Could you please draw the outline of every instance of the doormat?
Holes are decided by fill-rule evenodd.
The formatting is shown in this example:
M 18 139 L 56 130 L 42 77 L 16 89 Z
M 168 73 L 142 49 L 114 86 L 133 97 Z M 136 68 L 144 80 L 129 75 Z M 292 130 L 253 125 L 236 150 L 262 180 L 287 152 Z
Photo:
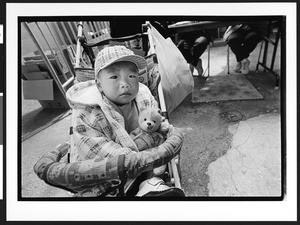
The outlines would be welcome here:
M 192 102 L 195 103 L 206 102 L 219 101 L 240 100 L 259 99 L 263 99 L 263 97 L 246 78 L 244 74 L 229 74 L 231 75 L 212 76 L 208 77 L 204 85 L 200 82 L 195 81 L 195 85 L 194 90 L 192 94 Z

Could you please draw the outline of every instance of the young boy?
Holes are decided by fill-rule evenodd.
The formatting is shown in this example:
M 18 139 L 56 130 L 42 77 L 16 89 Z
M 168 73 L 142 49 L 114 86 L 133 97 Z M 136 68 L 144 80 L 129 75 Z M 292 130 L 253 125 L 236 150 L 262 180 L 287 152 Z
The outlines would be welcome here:
M 95 61 L 95 81 L 80 83 L 70 89 L 67 93 L 67 98 L 71 107 L 75 109 L 76 115 L 74 135 L 75 133 L 76 152 L 72 152 L 71 158 L 71 162 L 80 161 L 93 158 L 96 156 L 102 158 L 116 156 L 122 154 L 130 154 L 134 151 L 139 151 L 129 134 L 139 126 L 138 119 L 139 109 L 142 107 L 157 107 L 157 103 L 147 87 L 139 82 L 139 70 L 145 69 L 147 64 L 144 58 L 134 54 L 128 49 L 123 46 L 112 46 L 107 47 L 100 51 Z
M 169 161 L 173 151 L 177 155 L 179 147 L 182 143 L 182 134 L 171 135 L 166 140 L 166 144 L 172 140 L 174 149 L 170 149 L 172 145 L 168 146 L 169 153 L 158 147 L 153 149 L 157 144 L 157 140 L 153 139 L 152 146 L 149 146 L 149 151 L 138 152 L 140 151 L 129 134 L 139 126 L 138 121 L 139 112 L 141 107 L 153 107 L 157 108 L 157 103 L 148 88 L 143 84 L 139 82 L 139 71 L 145 69 L 147 64 L 144 58 L 134 54 L 133 52 L 123 46 L 109 46 L 100 51 L 95 61 L 95 81 L 90 81 L 79 83 L 70 88 L 67 93 L 67 99 L 75 115 L 75 126 L 73 123 L 74 135 L 74 150 L 71 154 L 70 159 L 71 163 L 81 162 L 85 163 L 90 160 L 95 159 L 99 161 L 124 155 L 124 159 L 125 173 L 127 170 L 127 177 L 134 177 L 131 173 L 137 174 L 141 171 L 144 165 L 150 159 L 152 168 L 157 167 L 157 158 L 161 155 L 163 161 Z M 145 181 L 141 184 L 138 196 L 144 196 L 150 192 L 156 191 L 160 193 L 167 192 L 177 195 L 182 195 L 178 191 L 165 185 L 161 179 L 155 177 Z M 161 125 L 161 132 L 168 132 L 168 124 Z M 128 186 L 131 180 L 127 180 L 125 187 Z M 159 153 L 155 158 L 154 151 Z M 41 178 L 41 173 L 36 172 Z M 145 171 L 149 171 L 149 167 Z

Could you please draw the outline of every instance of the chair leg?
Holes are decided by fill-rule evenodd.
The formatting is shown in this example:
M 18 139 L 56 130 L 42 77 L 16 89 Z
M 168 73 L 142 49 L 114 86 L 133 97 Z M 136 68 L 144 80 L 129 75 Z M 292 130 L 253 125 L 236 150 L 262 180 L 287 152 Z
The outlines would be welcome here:
M 207 67 L 208 73 L 208 78 L 210 75 L 210 45 L 208 45 L 207 49 L 208 47 L 208 63 Z
M 230 50 L 228 44 L 227 47 L 227 74 L 230 74 L 230 67 L 229 62 Z
M 263 45 L 263 41 L 261 41 L 261 45 L 260 46 L 258 58 L 256 68 L 256 72 L 258 72 L 259 64 L 261 56 Z

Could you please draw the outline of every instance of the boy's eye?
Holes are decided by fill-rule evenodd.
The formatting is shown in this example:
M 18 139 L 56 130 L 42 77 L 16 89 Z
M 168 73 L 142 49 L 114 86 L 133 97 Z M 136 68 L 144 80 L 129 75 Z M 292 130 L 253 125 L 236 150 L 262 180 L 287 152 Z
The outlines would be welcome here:
M 138 76 L 134 74 L 132 74 L 128 76 L 131 78 L 136 78 Z
M 117 76 L 115 75 L 108 77 L 111 79 L 117 79 Z

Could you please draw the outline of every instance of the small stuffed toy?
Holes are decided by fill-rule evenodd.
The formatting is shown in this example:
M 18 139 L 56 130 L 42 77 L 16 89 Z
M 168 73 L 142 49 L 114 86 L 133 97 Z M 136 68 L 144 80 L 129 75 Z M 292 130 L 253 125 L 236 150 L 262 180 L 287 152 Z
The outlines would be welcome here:
M 135 130 L 130 134 L 133 139 L 139 150 L 140 151 L 153 147 L 157 146 L 162 143 L 165 139 L 164 135 L 163 135 L 159 132 L 160 130 L 161 123 L 162 123 L 164 119 L 160 114 L 160 110 L 156 108 L 151 108 L 141 107 L 138 120 L 139 124 L 139 128 Z
M 160 110 L 158 109 L 152 108 L 148 108 L 142 107 L 139 116 L 139 120 L 138 118 L 140 128 L 144 131 L 147 132 L 151 133 L 157 131 L 163 119 L 161 115 L 160 114 Z

